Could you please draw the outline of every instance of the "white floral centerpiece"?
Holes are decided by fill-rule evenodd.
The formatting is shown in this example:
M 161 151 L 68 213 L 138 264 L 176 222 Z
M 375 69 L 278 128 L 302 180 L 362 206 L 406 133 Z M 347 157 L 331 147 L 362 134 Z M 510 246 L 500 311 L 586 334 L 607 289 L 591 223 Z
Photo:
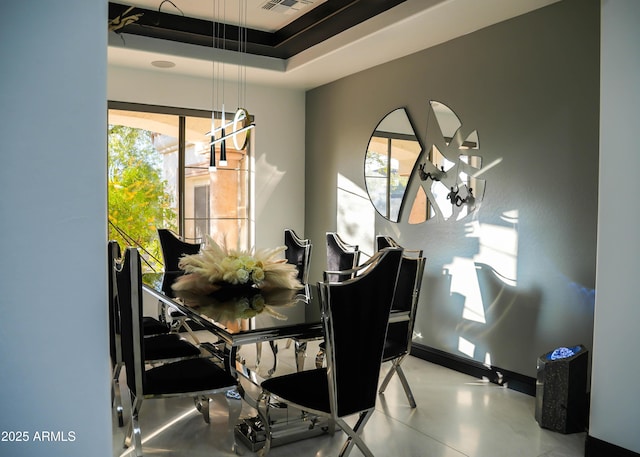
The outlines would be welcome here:
M 287 247 L 281 246 L 275 248 L 245 251 L 228 249 L 225 244 L 219 245 L 208 235 L 207 242 L 198 254 L 186 255 L 180 259 L 179 266 L 186 274 L 178 278 L 172 285 L 173 290 L 207 294 L 212 293 L 227 287 L 253 287 L 265 290 L 274 289 L 299 289 L 304 286 L 297 279 L 297 270 L 295 266 L 286 262 L 280 255 Z

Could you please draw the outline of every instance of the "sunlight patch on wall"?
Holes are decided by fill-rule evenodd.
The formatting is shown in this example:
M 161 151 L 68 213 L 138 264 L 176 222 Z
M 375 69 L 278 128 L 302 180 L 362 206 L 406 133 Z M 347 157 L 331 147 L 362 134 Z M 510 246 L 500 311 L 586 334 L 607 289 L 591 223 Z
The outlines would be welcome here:
M 478 253 L 471 258 L 454 257 L 451 263 L 444 266 L 445 273 L 451 276 L 450 293 L 459 295 L 464 298 L 464 305 L 461 318 L 479 323 L 486 324 L 485 310 L 477 270 L 480 264 L 488 265 L 495 272 L 495 278 L 508 286 L 517 286 L 518 233 L 517 229 L 518 211 L 512 210 L 502 214 L 501 218 L 507 225 L 483 224 L 476 220 L 467 224 L 467 237 L 478 239 Z M 472 342 L 460 336 L 458 344 L 458 351 L 474 359 L 476 347 Z M 487 352 L 484 356 L 484 365 L 488 367 L 492 366 L 491 354 Z
M 517 271 L 518 237 L 517 225 L 518 219 L 518 210 L 514 210 L 503 213 L 501 218 L 511 226 L 505 226 L 490 224 L 483 224 L 475 221 L 467 225 L 471 228 L 466 236 L 478 238 L 479 246 L 479 250 L 478 254 L 474 256 L 473 260 L 478 263 L 483 263 L 492 267 L 498 275 L 497 277 L 507 285 L 512 286 L 517 286 Z
M 370 201 L 366 191 L 344 176 L 338 173 L 337 180 L 337 225 L 336 229 L 341 238 L 347 243 L 358 245 L 362 252 L 370 255 L 374 251 L 373 242 L 375 238 L 375 210 Z
M 475 351 L 476 345 L 471 342 L 463 337 L 459 337 L 458 340 L 458 350 L 462 353 L 466 355 L 471 358 L 474 358 Z
M 490 367 L 492 366 L 491 359 L 491 354 L 487 352 L 485 355 L 484 365 L 488 367 Z
M 269 164 L 266 160 L 266 156 L 262 155 L 259 159 L 255 161 L 255 167 L 251 170 L 259 170 L 259 173 L 255 173 L 255 195 L 261 198 L 254 200 L 256 207 L 255 212 L 256 216 L 261 214 L 275 189 L 283 178 L 285 173 L 284 171 L 280 171 L 276 166 Z
M 486 322 L 484 308 L 474 260 L 460 257 L 454 257 L 453 262 L 444 266 L 451 278 L 450 294 L 458 294 L 464 297 L 464 307 L 462 317 L 465 319 L 485 324 Z

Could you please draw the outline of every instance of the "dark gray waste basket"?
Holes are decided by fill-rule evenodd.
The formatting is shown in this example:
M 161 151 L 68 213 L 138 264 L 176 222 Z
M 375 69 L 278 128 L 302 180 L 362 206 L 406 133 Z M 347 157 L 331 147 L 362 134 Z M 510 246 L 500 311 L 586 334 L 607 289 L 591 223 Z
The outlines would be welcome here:
M 559 348 L 539 357 L 537 363 L 536 401 L 535 418 L 541 427 L 563 433 L 572 433 L 584 431 L 586 426 L 587 404 L 587 396 L 586 392 L 587 378 L 588 352 L 584 346 L 580 345 L 569 348 Z

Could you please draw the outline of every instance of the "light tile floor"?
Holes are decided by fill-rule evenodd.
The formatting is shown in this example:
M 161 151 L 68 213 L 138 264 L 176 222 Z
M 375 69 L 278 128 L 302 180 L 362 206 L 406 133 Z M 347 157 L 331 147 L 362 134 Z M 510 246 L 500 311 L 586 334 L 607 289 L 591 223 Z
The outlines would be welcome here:
M 409 407 L 399 381 L 393 378 L 384 395 L 379 396 L 375 413 L 365 428 L 363 438 L 376 456 L 413 457 L 584 457 L 585 433 L 563 434 L 540 428 L 535 420 L 535 398 L 409 356 L 403 366 L 418 405 L 415 410 Z M 212 404 L 210 426 L 204 422 L 190 399 L 145 400 L 140 416 L 145 456 L 225 457 L 234 455 L 230 450 L 229 442 L 222 439 L 227 426 L 225 403 L 217 401 Z M 320 457 L 337 455 L 346 436 L 338 431 L 333 437 L 325 435 L 273 448 L 269 454 L 273 457 Z M 276 375 L 294 371 L 293 348 L 285 348 L 285 342 L 280 341 Z M 113 432 L 114 457 L 135 455 L 131 449 L 122 449 L 122 441 L 127 422 L 128 409 L 125 405 L 125 427 L 120 429 L 114 419 Z M 258 370 L 264 377 L 275 359 L 266 343 L 263 348 L 263 359 Z M 255 367 L 255 345 L 241 348 L 241 353 L 249 367 Z M 313 366 L 317 344 L 309 343 L 306 366 Z M 240 451 L 247 457 L 257 455 L 239 443 Z M 245 405 L 242 416 L 254 415 L 255 410 Z M 356 447 L 350 455 L 357 457 L 362 455 Z M 123 386 L 123 399 L 127 398 Z M 388 367 L 383 365 L 383 375 Z

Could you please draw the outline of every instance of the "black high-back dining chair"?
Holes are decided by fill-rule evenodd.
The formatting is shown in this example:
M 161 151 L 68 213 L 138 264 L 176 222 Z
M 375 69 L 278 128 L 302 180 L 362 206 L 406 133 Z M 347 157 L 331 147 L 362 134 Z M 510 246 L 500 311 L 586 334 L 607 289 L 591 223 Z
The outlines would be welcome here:
M 167 330 L 162 333 L 149 332 L 147 328 L 149 322 L 158 322 L 153 318 L 143 315 L 142 308 L 142 295 L 141 291 L 142 279 L 141 269 L 137 268 L 131 275 L 136 275 L 135 280 L 128 281 L 114 273 L 117 277 L 116 286 L 116 294 L 114 318 L 117 322 L 122 320 L 122 306 L 136 307 L 140 309 L 142 335 L 145 339 L 145 345 L 146 349 L 144 361 L 148 363 L 162 363 L 200 356 L 203 354 L 199 348 L 181 338 L 178 334 L 169 332 L 167 326 L 161 325 Z M 138 261 L 140 261 L 138 250 L 131 248 L 127 248 L 128 252 L 135 251 Z M 115 262 L 115 267 L 121 267 L 125 259 Z M 133 294 L 136 282 L 141 293 Z M 121 328 L 121 324 L 115 324 L 115 328 Z M 138 302 L 130 302 L 137 297 Z
M 379 394 L 383 393 L 394 374 L 398 375 L 408 400 L 412 408 L 416 408 L 416 403 L 407 379 L 402 369 L 401 365 L 405 358 L 410 353 L 413 335 L 413 331 L 423 276 L 425 261 L 422 250 L 408 250 L 404 249 L 400 267 L 392 309 L 409 313 L 408 319 L 389 323 L 383 353 L 382 363 L 392 361 L 392 366 L 379 387 Z M 400 246 L 394 240 L 387 237 L 387 239 L 377 244 L 379 249 L 383 249 L 387 245 Z
M 403 253 L 392 310 L 408 312 L 408 318 L 389 323 L 387 333 L 383 355 L 383 362 L 392 362 L 392 366 L 378 389 L 380 394 L 384 392 L 394 374 L 398 375 L 408 400 L 412 408 L 416 408 L 416 403 L 408 382 L 401 365 L 404 360 L 410 353 L 412 342 L 413 332 L 422 282 L 425 262 L 422 250 L 405 250 L 392 237 L 379 235 L 376 239 L 376 246 L 378 251 L 390 247 L 394 247 L 403 249 Z M 316 367 L 323 366 L 325 355 L 325 345 L 323 341 L 320 345 L 316 360 Z
M 285 254 L 285 258 L 288 263 L 296 266 L 298 272 L 297 279 L 304 285 L 304 294 L 310 295 L 308 280 L 310 262 L 313 246 L 309 239 L 300 238 L 293 229 L 284 229 L 284 244 L 286 247 Z M 303 347 L 306 348 L 306 343 L 300 340 L 296 340 L 296 361 L 299 366 L 302 363 L 305 355 Z M 262 343 L 257 343 L 256 352 L 256 363 L 259 365 L 261 361 L 262 347 Z M 278 347 L 274 341 L 270 341 L 269 343 L 274 355 L 274 363 L 278 351 Z M 289 348 L 291 339 L 288 339 L 286 347 Z M 275 371 L 275 362 L 272 370 Z
M 114 269 L 116 260 L 120 258 L 121 252 L 119 244 L 113 239 L 108 242 L 107 254 L 108 262 L 108 284 L 109 318 L 110 352 L 112 368 L 111 397 L 112 405 L 117 416 L 118 424 L 121 428 L 123 425 L 123 408 L 121 399 L 119 381 L 121 369 L 123 364 L 122 357 L 120 335 L 120 322 L 119 313 L 116 300 L 117 300 Z
M 158 228 L 157 231 L 162 253 L 165 274 L 167 272 L 171 273 L 180 271 L 179 264 L 181 257 L 188 255 L 198 254 L 201 248 L 200 244 L 186 242 L 169 229 Z M 170 318 L 172 331 L 176 331 L 186 330 L 195 344 L 201 344 L 194 330 L 202 330 L 200 325 L 187 319 L 184 315 L 176 311 L 172 311 Z M 162 319 L 166 319 L 166 310 L 163 302 L 158 302 L 158 314 Z
M 121 325 L 119 297 L 115 274 L 115 267 L 121 256 L 121 250 L 117 241 L 111 239 L 108 243 L 107 255 L 108 261 L 108 293 L 109 315 L 110 345 L 110 353 L 112 365 L 112 404 L 116 413 L 119 426 L 123 426 L 123 410 L 120 392 L 119 380 L 123 362 L 121 344 Z M 182 340 L 176 334 L 169 334 L 169 328 L 155 318 L 148 316 L 142 316 L 142 332 L 145 338 L 148 338 L 147 345 L 149 349 L 146 355 L 148 362 L 156 362 L 200 356 L 201 352 L 198 348 Z M 128 300 L 128 289 L 123 291 L 122 300 Z
M 360 257 L 360 251 L 358 245 L 351 245 L 343 241 L 341 237 L 335 232 L 326 232 L 327 267 L 325 271 L 341 271 L 352 270 L 358 265 Z M 344 276 L 338 276 L 334 274 L 325 275 L 325 280 L 336 281 L 347 279 L 350 277 Z
M 117 288 L 113 274 L 114 262 L 120 258 L 121 254 L 121 249 L 117 241 L 111 239 L 108 243 L 108 256 L 109 278 L 109 296 L 110 316 L 112 316 L 116 319 L 114 322 L 114 328 L 119 331 L 117 300 Z M 143 330 L 145 336 L 151 336 L 155 335 L 166 334 L 170 332 L 170 328 L 166 324 L 155 318 L 150 316 L 143 316 Z
M 327 269 L 323 273 L 323 281 L 342 281 L 352 278 L 356 274 L 360 256 L 359 246 L 355 245 L 350 245 L 344 242 L 336 232 L 327 232 L 326 236 L 327 240 Z M 321 367 L 324 363 L 324 359 L 326 350 L 325 343 L 321 341 L 315 360 L 316 367 Z
M 310 260 L 313 246 L 309 239 L 302 239 L 291 229 L 284 229 L 284 243 L 287 248 L 285 252 L 285 257 L 288 263 L 295 265 L 298 271 L 298 279 L 302 284 L 307 285 L 308 281 Z
M 389 247 L 401 247 L 392 237 L 385 235 L 377 235 L 376 238 L 376 251 L 378 251 L 384 248 Z
M 144 399 L 150 399 L 172 397 L 192 397 L 197 408 L 203 415 L 205 422 L 209 423 L 209 395 L 222 394 L 229 404 L 229 423 L 227 439 L 231 439 L 233 452 L 236 450 L 234 434 L 234 427 L 241 410 L 241 400 L 236 379 L 208 358 L 192 358 L 164 364 L 146 370 L 145 363 L 148 339 L 144 337 L 141 327 L 142 301 L 142 291 L 139 253 L 136 248 L 127 248 L 121 263 L 116 268 L 115 273 L 118 287 L 120 308 L 122 353 L 126 371 L 127 384 L 131 398 L 131 419 L 123 446 L 128 447 L 133 443 L 137 457 L 143 456 L 139 414 Z M 122 299 L 125 293 L 129 299 Z
M 347 456 L 355 443 L 365 456 L 373 455 L 360 436 L 362 429 L 373 414 L 377 395 L 377 388 L 386 331 L 402 253 L 402 249 L 390 248 L 379 252 L 358 268 L 358 273 L 354 278 L 339 282 L 319 282 L 319 287 L 327 356 L 327 367 L 276 377 L 263 381 L 258 411 L 263 416 L 266 438 L 263 455 L 270 450 L 272 438 L 270 412 L 270 404 L 273 400 L 280 407 L 284 404 L 301 410 L 308 416 L 323 416 L 329 419 L 329 431 L 333 433 L 336 425 L 346 433 L 348 437 L 339 456 Z M 343 418 L 358 413 L 358 420 L 352 429 Z
M 186 242 L 180 238 L 169 229 L 158 228 L 157 231 L 161 248 L 164 266 L 164 271 L 168 272 L 180 270 L 178 266 L 180 258 L 185 255 L 197 254 L 200 250 L 200 244 Z
M 302 239 L 291 229 L 284 229 L 284 242 L 286 247 L 285 256 L 287 263 L 295 265 L 298 271 L 298 279 L 304 286 L 304 293 L 310 297 L 310 291 L 308 281 L 313 245 L 309 239 Z M 287 340 L 286 347 L 288 349 L 292 340 L 295 344 L 295 357 L 296 365 L 299 371 L 303 369 L 306 355 L 307 340 L 295 338 Z M 269 342 L 275 357 L 278 350 L 275 342 Z M 261 344 L 257 345 L 257 358 L 258 364 L 261 356 Z
M 108 242 L 108 252 L 109 266 L 108 271 L 110 350 L 112 365 L 112 403 L 120 428 L 124 423 L 119 381 L 121 370 L 124 363 L 122 354 L 121 333 L 121 324 L 120 301 L 126 302 L 131 299 L 131 286 L 129 282 L 124 283 L 120 282 L 120 291 L 116 279 L 116 268 L 119 264 L 121 252 L 119 245 L 116 241 L 112 240 Z M 196 357 L 200 357 L 202 353 L 199 348 L 183 340 L 176 334 L 170 334 L 167 326 L 148 316 L 142 316 L 142 333 L 145 339 L 146 351 L 144 357 L 145 363 L 154 364 L 164 363 Z

